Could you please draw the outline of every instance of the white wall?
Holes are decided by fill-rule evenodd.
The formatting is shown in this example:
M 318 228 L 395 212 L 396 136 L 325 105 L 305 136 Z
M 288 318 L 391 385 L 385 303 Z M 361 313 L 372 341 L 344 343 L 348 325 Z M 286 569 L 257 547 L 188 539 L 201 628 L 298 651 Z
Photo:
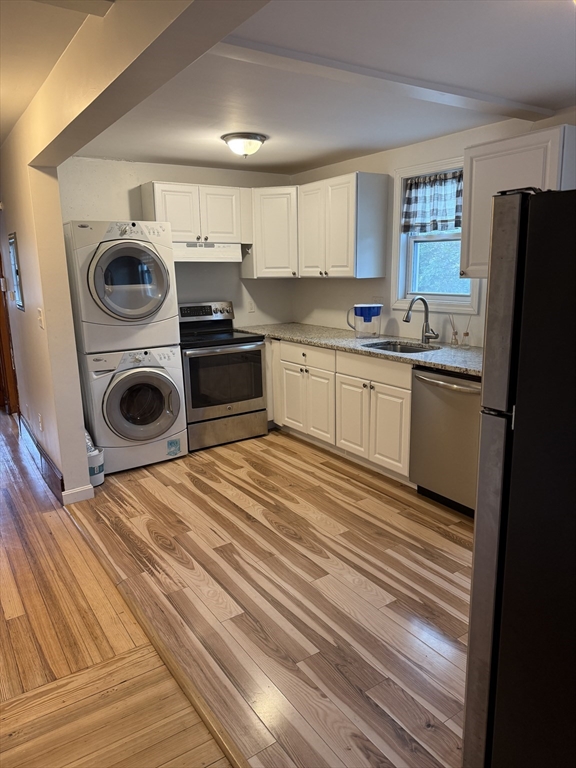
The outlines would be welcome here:
M 408 324 L 402 322 L 403 310 L 391 309 L 393 287 L 390 278 L 392 271 L 392 207 L 393 193 L 391 188 L 388 221 L 390 234 L 387 252 L 386 278 L 369 280 L 300 280 L 296 282 L 294 296 L 294 321 L 346 329 L 346 309 L 354 304 L 377 300 L 384 304 L 383 332 L 387 334 L 419 338 L 422 315 L 421 311 L 414 312 L 412 322 Z M 503 139 L 529 132 L 563 124 L 576 124 L 576 108 L 571 107 L 550 118 L 534 122 L 514 119 L 449 135 L 436 139 L 343 162 L 301 173 L 292 177 L 291 183 L 301 184 L 356 171 L 386 173 L 393 177 L 396 169 L 462 156 L 465 148 L 476 144 Z M 470 340 L 472 345 L 483 345 L 486 290 L 486 280 L 480 280 L 480 313 L 470 317 Z M 450 341 L 451 329 L 447 314 L 431 312 L 431 326 L 441 334 L 442 341 Z M 470 315 L 454 315 L 461 336 Z
M 294 298 L 295 321 L 341 328 L 346 328 L 346 309 L 357 303 L 371 302 L 377 299 L 384 304 L 383 333 L 411 338 L 420 338 L 422 319 L 422 310 L 415 310 L 410 324 L 402 322 L 404 311 L 391 309 L 393 289 L 391 282 L 392 266 L 392 211 L 393 191 L 390 187 L 388 217 L 389 235 L 385 278 L 365 280 L 301 280 L 297 282 Z M 356 171 L 390 174 L 392 178 L 397 169 L 463 156 L 465 147 L 490 141 L 494 141 L 528 132 L 535 124 L 529 121 L 514 119 L 453 134 L 436 139 L 343 162 L 305 172 L 292 177 L 292 183 L 301 184 Z M 470 340 L 472 345 L 482 346 L 483 340 L 486 281 L 480 281 L 480 313 L 476 315 L 453 315 L 461 337 L 470 317 Z M 450 341 L 451 329 L 447 313 L 431 313 L 431 325 L 441 336 L 441 341 Z
M 246 187 L 279 186 L 290 182 L 289 176 L 258 172 L 215 169 L 178 165 L 142 163 L 74 157 L 59 165 L 58 172 L 63 220 L 91 220 L 142 219 L 140 185 L 152 181 L 163 181 Z M 293 320 L 292 293 L 292 280 L 241 280 L 239 263 L 218 264 L 178 263 L 176 271 L 178 298 L 181 302 L 223 299 L 233 300 L 237 325 L 283 322 Z M 248 312 L 250 299 L 254 302 L 256 312 Z
M 289 176 L 277 174 L 250 171 L 218 169 L 181 165 L 144 163 L 76 157 L 71 157 L 58 167 L 63 221 L 88 219 L 95 220 L 142 219 L 140 185 L 152 181 L 176 182 L 244 187 L 277 186 L 290 183 Z
M 462 156 L 466 147 L 485 142 L 495 141 L 564 122 L 576 122 L 576 112 L 572 108 L 551 119 L 535 122 L 514 119 L 453 134 L 432 140 L 315 169 L 290 177 L 278 174 L 213 169 L 178 165 L 163 165 L 72 157 L 58 168 L 63 219 L 106 219 L 142 217 L 139 185 L 152 180 L 245 186 L 270 186 L 304 183 L 355 171 L 394 174 L 397 169 Z M 411 324 L 402 323 L 403 310 L 392 310 L 392 209 L 393 191 L 391 187 L 388 217 L 389 235 L 385 278 L 364 280 L 350 279 L 318 280 L 241 280 L 238 264 L 178 264 L 177 269 L 178 296 L 180 301 L 197 301 L 213 299 L 231 299 L 235 306 L 237 325 L 293 321 L 346 329 L 346 310 L 355 303 L 378 301 L 384 304 L 383 333 L 418 339 L 421 330 L 422 312 L 415 309 Z M 480 281 L 480 312 L 476 315 L 455 314 L 455 321 L 461 335 L 470 320 L 470 340 L 473 345 L 483 345 L 486 281 Z M 446 313 L 431 313 L 431 324 L 445 342 L 450 340 L 451 327 Z M 256 313 L 248 313 L 249 300 L 255 303 Z
M 124 114 L 200 56 L 258 10 L 268 0 L 221 0 L 217 3 L 182 0 L 151 0 L 141 3 L 117 1 L 103 19 L 89 15 L 1 147 L 0 184 L 3 209 L 0 221 L 1 252 L 8 254 L 7 233 L 17 232 L 25 312 L 18 311 L 12 298 L 8 301 L 20 403 L 28 408 L 31 427 L 40 443 L 63 473 L 67 503 L 93 494 L 89 479 L 85 450 L 81 397 L 67 279 L 61 211 L 56 167 Z M 38 327 L 37 309 L 43 309 L 45 329 Z M 36 414 L 42 413 L 42 431 Z M 13 287 L 8 273 L 9 289 Z

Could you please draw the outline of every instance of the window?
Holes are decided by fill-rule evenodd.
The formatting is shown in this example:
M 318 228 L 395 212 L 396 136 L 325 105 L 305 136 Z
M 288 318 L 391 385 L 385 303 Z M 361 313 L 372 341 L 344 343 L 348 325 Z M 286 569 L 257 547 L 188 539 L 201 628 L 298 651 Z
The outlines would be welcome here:
M 396 186 L 395 214 L 396 230 L 399 234 L 397 256 L 395 264 L 397 294 L 394 308 L 405 308 L 414 296 L 423 295 L 435 311 L 473 313 L 477 312 L 478 296 L 478 282 L 460 278 L 460 261 L 463 173 L 456 165 L 450 168 L 407 169 L 396 174 Z
M 21 287 L 20 270 L 17 245 L 16 237 L 16 233 L 11 233 L 8 235 L 9 253 L 12 275 L 13 287 L 15 302 L 18 309 L 24 311 L 24 304 Z

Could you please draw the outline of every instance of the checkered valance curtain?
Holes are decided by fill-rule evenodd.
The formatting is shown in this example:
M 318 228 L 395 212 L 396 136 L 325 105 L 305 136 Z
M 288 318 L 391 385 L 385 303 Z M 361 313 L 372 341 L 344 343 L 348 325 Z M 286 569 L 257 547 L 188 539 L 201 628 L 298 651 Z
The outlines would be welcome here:
M 408 178 L 405 182 L 405 192 L 402 212 L 401 231 L 405 233 L 424 233 L 451 230 L 462 226 L 462 212 L 463 170 L 458 170 Z

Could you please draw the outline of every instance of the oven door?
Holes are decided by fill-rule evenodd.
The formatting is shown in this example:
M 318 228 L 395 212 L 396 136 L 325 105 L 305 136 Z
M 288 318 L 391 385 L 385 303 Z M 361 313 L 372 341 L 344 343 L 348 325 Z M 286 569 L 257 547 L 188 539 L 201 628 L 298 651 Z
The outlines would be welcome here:
M 265 341 L 249 344 L 233 345 L 222 347 L 183 350 L 183 357 L 187 418 L 188 423 L 199 422 L 211 419 L 261 410 L 266 407 L 265 368 Z

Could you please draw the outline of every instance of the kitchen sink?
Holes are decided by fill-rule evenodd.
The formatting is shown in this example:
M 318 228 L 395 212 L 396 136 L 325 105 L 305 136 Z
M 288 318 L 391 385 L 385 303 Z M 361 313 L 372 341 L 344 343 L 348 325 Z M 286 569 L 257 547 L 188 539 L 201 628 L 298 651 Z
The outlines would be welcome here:
M 363 346 L 374 349 L 380 349 L 378 350 L 407 354 L 414 354 L 442 349 L 439 346 L 429 345 L 419 343 L 392 341 L 384 341 L 365 344 Z

